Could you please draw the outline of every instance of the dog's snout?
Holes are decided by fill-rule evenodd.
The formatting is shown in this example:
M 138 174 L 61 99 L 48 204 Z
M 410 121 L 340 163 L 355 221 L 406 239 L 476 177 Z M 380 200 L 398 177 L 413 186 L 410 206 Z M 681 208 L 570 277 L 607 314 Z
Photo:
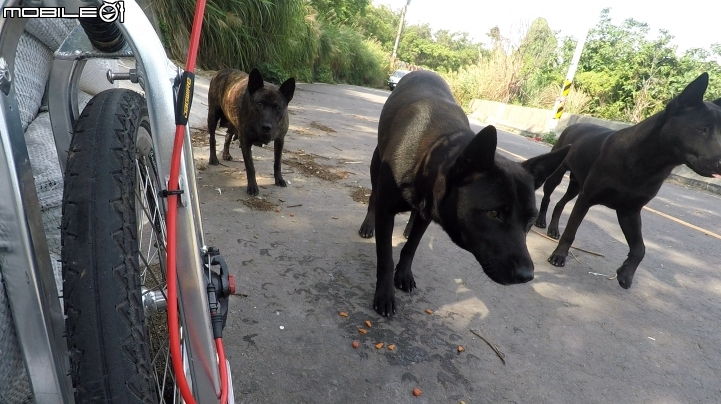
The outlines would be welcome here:
M 534 279 L 534 267 L 518 267 L 514 272 L 514 279 L 513 279 L 515 283 L 525 283 L 530 281 Z
M 265 134 L 270 133 L 270 132 L 272 128 L 271 126 L 267 124 L 263 124 L 261 127 L 261 132 Z

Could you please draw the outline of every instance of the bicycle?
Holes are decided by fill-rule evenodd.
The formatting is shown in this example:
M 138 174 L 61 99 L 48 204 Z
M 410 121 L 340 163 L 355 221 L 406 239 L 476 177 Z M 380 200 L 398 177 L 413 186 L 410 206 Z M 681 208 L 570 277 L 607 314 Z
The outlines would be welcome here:
M 198 0 L 187 66 L 182 72 L 169 61 L 161 42 L 141 8 L 133 1 L 61 0 L 67 14 L 89 6 L 118 11 L 124 20 L 106 23 L 101 17 L 81 18 L 54 54 L 47 84 L 48 108 L 58 161 L 64 175 L 61 235 L 64 311 L 54 277 L 50 253 L 18 103 L 18 78 L 14 76 L 17 50 L 29 18 L 6 18 L 5 9 L 49 6 L 59 10 L 56 1 L 4 0 L 0 31 L 0 267 L 3 283 L 0 294 L 0 319 L 13 320 L 0 326 L 10 341 L 10 352 L 23 359 L 26 383 L 36 403 L 111 402 L 234 402 L 229 362 L 224 357 L 221 336 L 226 317 L 228 296 L 233 293 L 234 282 L 217 248 L 205 246 L 187 120 L 192 99 L 193 72 L 205 1 Z M 95 95 L 80 112 L 78 106 L 78 80 L 87 61 L 96 58 L 134 58 L 137 66 L 126 73 L 108 72 L 108 80 L 130 80 L 142 88 L 145 95 L 126 89 L 110 89 Z M 169 343 L 157 340 L 169 334 Z M 3 355 L 0 364 L 13 356 Z

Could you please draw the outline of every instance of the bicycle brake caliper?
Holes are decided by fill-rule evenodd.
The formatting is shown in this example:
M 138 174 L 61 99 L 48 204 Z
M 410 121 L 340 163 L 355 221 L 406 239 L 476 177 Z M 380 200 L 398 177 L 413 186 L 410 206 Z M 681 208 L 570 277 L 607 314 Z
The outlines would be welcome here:
M 234 276 L 229 273 L 227 266 L 217 247 L 208 247 L 204 257 L 204 265 L 209 275 L 207 290 L 214 338 L 222 338 L 222 331 L 226 324 L 228 309 L 228 297 L 235 293 L 235 285 Z M 210 270 L 209 266 L 219 266 L 220 274 Z

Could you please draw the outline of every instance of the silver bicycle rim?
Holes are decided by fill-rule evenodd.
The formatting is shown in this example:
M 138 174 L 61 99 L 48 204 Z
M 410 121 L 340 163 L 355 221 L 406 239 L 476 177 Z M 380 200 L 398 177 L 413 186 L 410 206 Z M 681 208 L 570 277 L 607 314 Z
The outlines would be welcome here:
M 150 340 L 150 348 L 151 360 L 155 370 L 155 387 L 160 403 L 182 403 L 173 371 L 170 355 L 166 303 L 167 299 L 166 262 L 167 231 L 163 201 L 159 199 L 159 188 L 157 172 L 155 167 L 151 136 L 146 127 L 140 126 L 136 143 L 137 156 L 136 161 L 136 209 L 139 244 L 139 260 L 143 290 L 143 299 L 146 315 L 147 330 Z M 184 337 L 181 323 L 181 350 L 183 357 L 184 371 L 187 377 L 189 370 Z

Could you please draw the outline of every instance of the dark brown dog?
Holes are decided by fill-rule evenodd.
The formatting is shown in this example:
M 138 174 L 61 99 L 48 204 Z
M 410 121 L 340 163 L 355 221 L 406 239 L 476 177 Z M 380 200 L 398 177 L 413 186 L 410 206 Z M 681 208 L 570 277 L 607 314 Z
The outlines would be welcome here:
M 251 146 L 264 146 L 274 140 L 274 176 L 276 185 L 283 187 L 288 186 L 281 173 L 281 159 L 285 136 L 289 127 L 288 106 L 293 97 L 295 89 L 295 79 L 290 77 L 279 87 L 263 81 L 261 74 L 257 69 L 253 69 L 249 75 L 239 70 L 225 69 L 218 72 L 210 82 L 208 97 L 208 128 L 210 136 L 210 153 L 209 164 L 215 165 L 219 164 L 216 152 L 215 130 L 217 126 L 226 127 L 227 132 L 222 153 L 223 160 L 233 160 L 228 150 L 235 134 L 239 140 L 247 175 L 248 185 L 247 193 L 256 196 L 259 192 L 251 152 Z
M 376 285 L 373 306 L 377 313 L 388 316 L 396 312 L 395 287 L 408 293 L 417 287 L 411 268 L 414 255 L 424 233 L 432 221 L 438 223 L 456 245 L 472 253 L 490 279 L 504 285 L 524 283 L 534 279 L 534 266 L 526 244 L 526 237 L 537 214 L 535 192 L 563 161 L 571 146 L 518 163 L 496 154 L 497 129 L 489 125 L 477 134 L 471 130 L 467 116 L 457 103 L 447 83 L 436 72 L 414 71 L 404 76 L 388 98 L 381 112 L 378 128 L 378 144 L 372 157 L 370 172 L 372 188 L 366 217 L 359 231 L 360 237 L 371 238 L 375 231 L 377 260 Z M 411 211 L 411 231 L 394 272 L 392 235 L 396 213 Z

